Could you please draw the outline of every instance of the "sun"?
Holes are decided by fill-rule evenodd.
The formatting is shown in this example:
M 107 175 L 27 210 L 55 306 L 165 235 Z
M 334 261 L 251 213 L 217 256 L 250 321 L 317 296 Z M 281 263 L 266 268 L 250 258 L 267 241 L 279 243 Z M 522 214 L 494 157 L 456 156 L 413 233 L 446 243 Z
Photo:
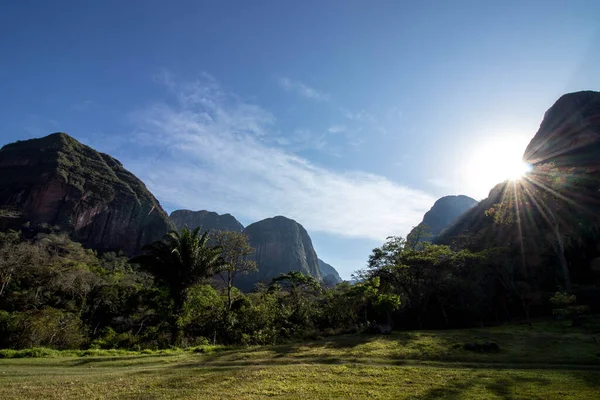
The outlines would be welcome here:
M 496 137 L 474 144 L 469 150 L 465 152 L 461 170 L 461 180 L 469 192 L 481 198 L 486 197 L 490 190 L 497 184 L 509 180 L 515 181 L 521 179 L 531 171 L 531 167 L 521 159 L 529 139 L 527 136 L 504 136 Z
M 504 166 L 505 170 L 506 178 L 512 181 L 518 180 L 522 178 L 531 171 L 531 165 L 523 161 L 513 163 L 512 164 Z

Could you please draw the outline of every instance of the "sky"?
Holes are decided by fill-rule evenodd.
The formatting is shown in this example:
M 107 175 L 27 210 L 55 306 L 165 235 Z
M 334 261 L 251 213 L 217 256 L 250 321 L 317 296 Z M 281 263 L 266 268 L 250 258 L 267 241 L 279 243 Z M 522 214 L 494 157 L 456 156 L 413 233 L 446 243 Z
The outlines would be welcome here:
M 0 2 L 0 145 L 61 131 L 117 159 L 142 179 L 168 212 L 181 208 L 231 213 L 244 225 L 280 214 L 296 220 L 308 230 L 319 257 L 337 268 L 344 279 L 365 266 L 370 251 L 392 235 L 405 236 L 440 196 L 463 193 L 480 201 L 519 159 L 549 107 L 565 92 L 600 89 L 600 1 L 587 1 L 329 1 L 156 1 L 152 0 L 6 1 Z

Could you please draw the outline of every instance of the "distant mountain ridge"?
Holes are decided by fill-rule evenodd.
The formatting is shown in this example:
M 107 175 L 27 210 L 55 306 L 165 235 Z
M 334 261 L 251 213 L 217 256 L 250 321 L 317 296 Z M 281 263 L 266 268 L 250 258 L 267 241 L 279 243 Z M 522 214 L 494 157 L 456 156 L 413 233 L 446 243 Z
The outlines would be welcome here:
M 426 238 L 429 241 L 435 241 L 438 235 L 451 225 L 463 214 L 478 203 L 475 199 L 464 195 L 449 195 L 441 198 L 436 201 L 430 210 L 426 212 L 421 223 L 408 234 L 407 239 L 415 239 L 419 228 L 426 226 L 431 236 Z
M 328 277 L 332 277 L 331 279 L 336 283 L 342 282 L 343 280 L 340 276 L 336 269 L 332 266 L 330 264 L 326 263 L 319 258 L 318 261 L 319 266 L 323 280 L 326 281 Z
M 230 214 L 225 214 L 221 215 L 215 212 L 211 212 L 206 210 L 195 211 L 187 210 L 175 210 L 170 215 L 170 217 L 177 229 L 180 230 L 186 225 L 189 229 L 194 229 L 200 226 L 203 231 L 210 230 L 217 230 L 242 232 L 244 228 L 242 224 L 233 216 Z
M 258 282 L 266 282 L 282 273 L 297 270 L 321 280 L 331 275 L 329 279 L 337 283 L 343 281 L 334 267 L 318 259 L 308 232 L 298 222 L 282 216 L 270 218 L 251 224 L 246 228 L 231 214 L 220 215 L 214 212 L 206 211 L 175 210 L 171 214 L 171 218 L 178 230 L 187 225 L 191 230 L 201 225 L 203 230 L 219 230 L 243 232 L 249 236 L 250 244 L 257 250 L 254 256 L 259 271 L 239 278 L 239 286 L 246 290 L 251 290 L 254 284 Z

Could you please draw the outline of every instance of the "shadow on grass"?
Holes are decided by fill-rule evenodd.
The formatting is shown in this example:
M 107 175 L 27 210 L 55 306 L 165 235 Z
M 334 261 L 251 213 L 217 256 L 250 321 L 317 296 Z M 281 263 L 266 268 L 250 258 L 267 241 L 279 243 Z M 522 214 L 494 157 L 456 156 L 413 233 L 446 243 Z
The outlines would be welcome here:
M 520 386 L 531 385 L 536 385 L 540 386 L 549 384 L 550 380 L 543 378 L 532 378 L 519 376 L 499 377 L 490 382 L 484 379 L 485 375 L 478 375 L 466 381 L 456 382 L 447 382 L 445 385 L 430 389 L 424 394 L 416 398 L 423 400 L 444 399 L 461 399 L 469 397 L 468 392 L 479 386 L 487 389 L 500 399 L 509 400 L 515 400 L 521 398 L 515 392 Z
M 270 349 L 278 354 L 283 354 L 285 355 L 296 352 L 301 348 L 314 348 L 337 349 L 350 349 L 384 337 L 386 336 L 366 334 L 355 334 L 353 335 L 345 335 L 303 342 L 295 342 L 279 345 L 270 346 Z
M 105 356 L 97 357 L 88 357 L 79 359 L 75 361 L 69 361 L 69 366 L 80 366 L 88 364 L 99 364 L 111 362 L 126 361 L 138 360 L 143 359 L 157 358 L 172 357 L 178 354 L 163 354 L 161 355 L 149 355 L 129 356 L 125 356 L 109 357 Z
M 570 375 L 583 382 L 588 386 L 597 388 L 600 392 L 600 375 L 599 377 L 600 367 L 593 372 L 591 371 L 569 371 Z
M 364 335 L 347 335 L 330 338 L 301 342 L 292 342 L 284 344 L 261 346 L 246 347 L 240 346 L 224 348 L 217 351 L 203 354 L 204 360 L 206 362 L 218 361 L 220 359 L 226 359 L 230 361 L 228 358 L 237 354 L 243 355 L 246 359 L 251 359 L 254 354 L 266 352 L 271 353 L 270 357 L 274 359 L 289 357 L 299 358 L 312 357 L 316 357 L 313 355 L 307 355 L 299 354 L 306 350 L 323 349 L 350 349 L 362 345 L 379 338 L 383 338 L 383 336 L 371 335 Z
M 364 334 L 339 336 L 304 342 L 295 342 L 279 345 L 248 347 L 223 348 L 218 351 L 203 354 L 198 358 L 194 358 L 180 364 L 179 368 L 185 368 L 263 365 L 322 364 L 338 364 L 342 363 L 384 365 L 435 365 L 439 367 L 485 369 L 563 369 L 586 370 L 596 367 L 596 363 L 590 363 L 559 359 L 554 362 L 547 362 L 548 356 L 531 358 L 525 353 L 521 354 L 519 348 L 528 349 L 527 343 L 511 341 L 507 338 L 498 341 L 501 347 L 500 352 L 488 353 L 469 352 L 463 349 L 464 343 L 474 341 L 479 342 L 502 337 L 507 334 L 484 335 L 480 332 L 467 330 L 441 335 L 437 332 L 394 332 L 389 335 L 368 335 Z M 364 348 L 358 346 L 373 344 Z M 532 350 L 538 350 L 532 345 Z

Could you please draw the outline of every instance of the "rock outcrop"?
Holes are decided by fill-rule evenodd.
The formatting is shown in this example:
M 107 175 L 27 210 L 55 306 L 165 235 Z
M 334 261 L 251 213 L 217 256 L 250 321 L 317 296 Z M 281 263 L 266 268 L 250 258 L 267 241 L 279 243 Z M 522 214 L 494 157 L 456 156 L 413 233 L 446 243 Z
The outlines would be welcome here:
M 273 278 L 283 273 L 291 271 L 299 271 L 306 275 L 310 275 L 320 280 L 321 276 L 318 259 L 310 237 L 305 229 L 297 222 L 282 216 L 276 216 L 252 224 L 245 228 L 244 232 L 248 235 L 250 244 L 256 251 L 253 257 L 257 264 L 259 271 L 246 275 L 240 276 L 238 285 L 243 290 L 250 290 L 256 282 L 268 283 Z
M 0 210 L 0 228 L 18 228 L 27 221 L 32 225 L 46 224 L 59 227 L 71 234 L 72 238 L 91 248 L 102 250 L 124 250 L 130 254 L 137 252 L 142 246 L 160 238 L 174 227 L 157 200 L 137 177 L 125 169 L 119 161 L 82 144 L 65 133 L 56 133 L 42 138 L 16 142 L 0 148 Z
M 324 282 L 338 283 L 343 281 L 336 269 L 331 265 L 326 263 L 320 259 L 318 259 L 319 268 Z
M 552 162 L 559 167 L 581 167 L 597 169 L 600 165 L 600 92 L 588 91 L 564 94 L 546 113 L 538 131 L 527 147 L 524 154 L 523 159 L 527 162 L 534 165 L 548 162 Z
M 203 231 L 210 230 L 210 231 L 217 230 L 242 232 L 244 228 L 242 224 L 234 217 L 230 214 L 219 215 L 218 213 L 204 210 L 197 211 L 185 210 L 176 210 L 171 213 L 170 217 L 177 229 L 181 230 L 186 224 L 189 229 L 194 229 L 200 226 Z
M 445 229 L 452 225 L 458 218 L 468 210 L 477 204 L 477 201 L 470 197 L 461 195 L 455 196 L 446 196 L 437 200 L 429 211 L 425 214 L 422 222 L 406 236 L 409 240 L 417 235 L 419 228 L 427 227 L 430 236 L 423 238 L 415 238 L 415 240 L 421 240 L 425 239 L 429 241 L 434 241 L 437 236 Z

